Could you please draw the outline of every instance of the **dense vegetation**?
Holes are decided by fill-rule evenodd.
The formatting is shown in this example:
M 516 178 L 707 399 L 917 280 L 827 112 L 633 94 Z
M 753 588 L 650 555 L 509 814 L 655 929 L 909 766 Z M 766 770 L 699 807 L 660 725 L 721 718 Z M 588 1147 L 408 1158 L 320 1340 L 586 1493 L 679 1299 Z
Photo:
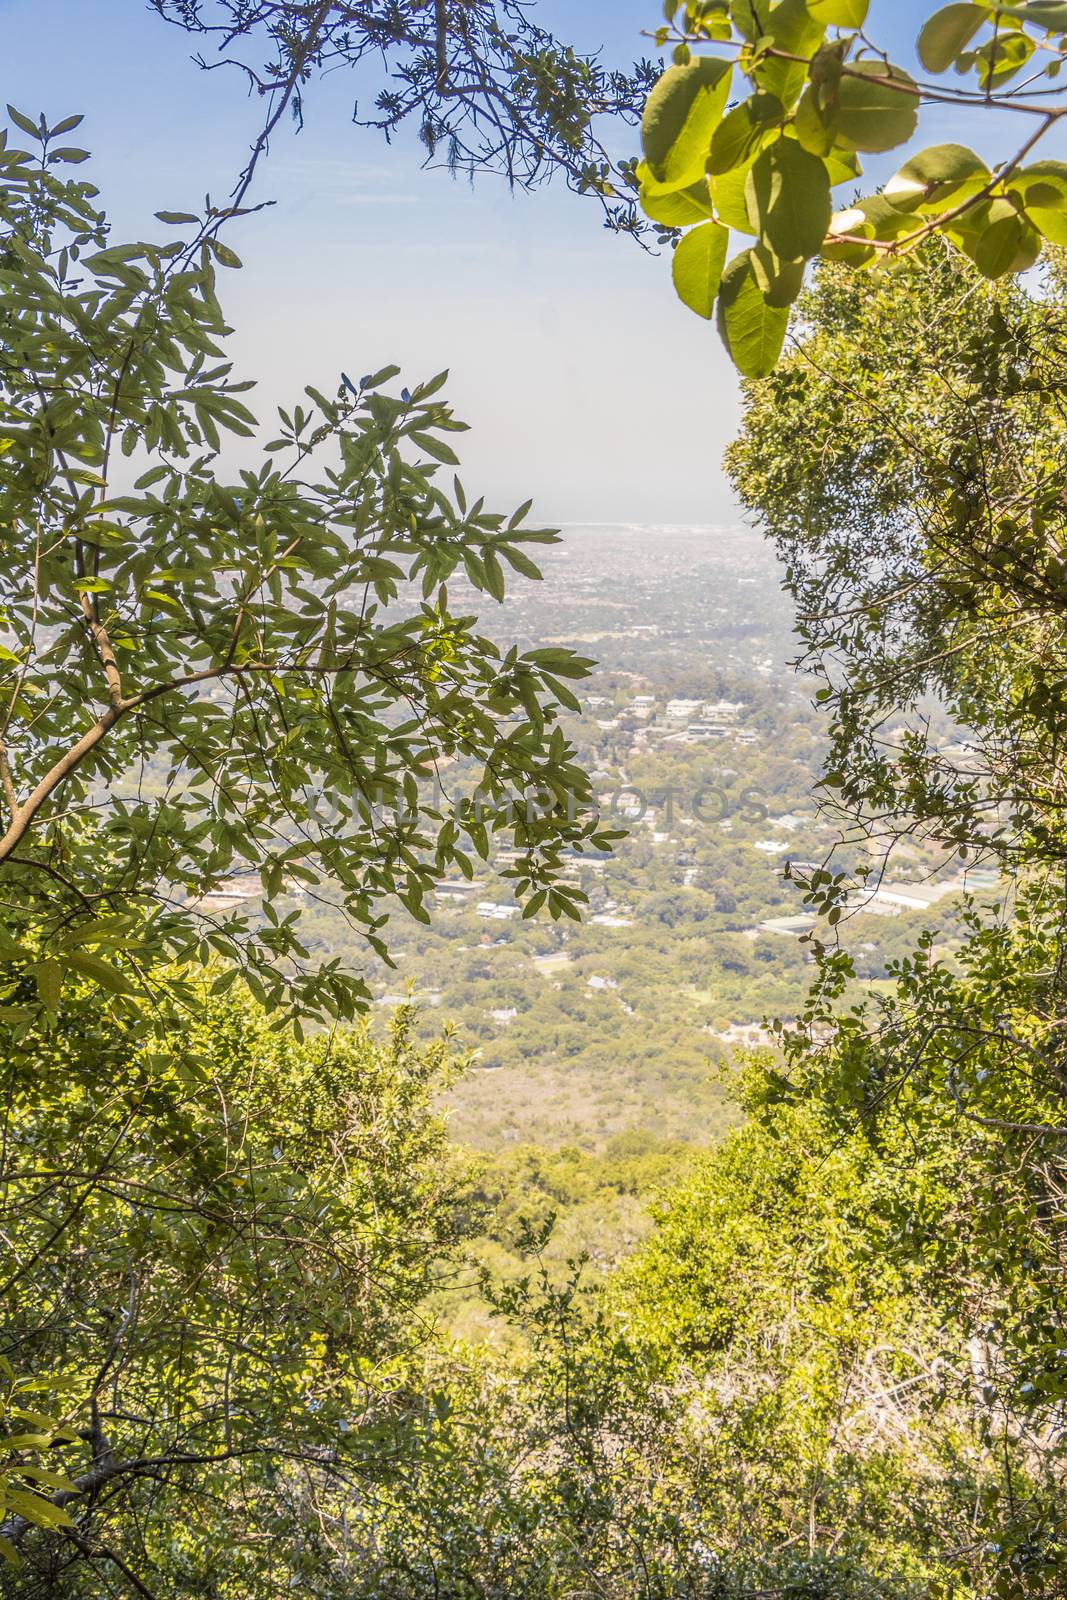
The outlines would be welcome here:
M 270 115 L 229 210 L 159 218 L 182 242 L 115 245 L 67 133 L 17 112 L 0 154 L 0 526 L 3 530 L 0 1020 L 3 1035 L 0 1532 L 4 1590 L 16 1596 L 366 1600 L 682 1600 L 1026 1600 L 1067 1590 L 1065 813 L 1063 808 L 1066 305 L 1062 261 L 1046 248 L 1040 276 L 1014 281 L 1038 233 L 1055 241 L 1062 174 L 1015 193 L 1021 158 L 974 181 L 936 163 L 878 205 L 933 208 L 913 236 L 870 202 L 848 243 L 880 270 L 819 248 L 778 251 L 796 171 L 751 180 L 760 239 L 725 287 L 727 340 L 760 343 L 729 468 L 739 495 L 777 548 L 819 720 L 761 700 L 755 658 L 712 672 L 672 655 L 651 695 L 622 643 L 608 643 L 592 719 L 571 688 L 593 665 L 529 611 L 488 638 L 469 607 L 540 578 L 526 547 L 556 538 L 473 504 L 458 479 L 441 379 L 393 395 L 387 370 L 285 410 L 257 468 L 226 478 L 223 434 L 258 432 L 226 360 L 216 270 L 239 265 L 221 234 L 249 192 L 270 134 L 316 70 L 382 51 L 404 86 L 374 119 L 389 129 L 418 114 L 427 148 L 534 185 L 546 166 L 611 201 L 592 117 L 632 110 L 634 86 L 559 48 L 519 7 L 262 5 L 159 4 L 171 21 L 276 56 L 257 83 Z M 739 167 L 901 143 L 899 71 L 871 71 L 855 0 L 780 0 L 764 33 L 747 3 L 689 7 L 674 66 L 645 111 L 663 186 L 675 197 Z M 923 32 L 923 61 L 974 69 L 989 91 L 1041 49 L 1060 60 L 1060 8 L 949 6 Z M 583 1072 L 599 1115 L 535 1127 L 518 1144 L 462 1099 L 465 1075 L 518 1098 L 535 1061 L 556 1089 Z M 903 861 L 954 892 L 886 931 L 871 910 Z M 755 96 L 726 116 L 721 73 L 688 53 L 737 29 Z M 591 803 L 603 786 L 639 788 L 666 822 L 625 838 Z M 777 269 L 822 254 L 783 357 Z M 394 964 L 437 1006 L 370 1023 Z M 676 739 L 664 692 L 723 704 Z M 735 1053 L 727 1026 L 767 1010 L 757 1043 Z M 785 884 L 771 866 L 777 829 L 798 833 Z M 450 1139 L 447 1105 L 467 1106 L 467 1149 Z M 708 818 L 695 798 L 722 783 L 729 803 Z M 774 924 L 806 907 L 800 942 Z M 466 798 L 442 804 L 440 774 Z

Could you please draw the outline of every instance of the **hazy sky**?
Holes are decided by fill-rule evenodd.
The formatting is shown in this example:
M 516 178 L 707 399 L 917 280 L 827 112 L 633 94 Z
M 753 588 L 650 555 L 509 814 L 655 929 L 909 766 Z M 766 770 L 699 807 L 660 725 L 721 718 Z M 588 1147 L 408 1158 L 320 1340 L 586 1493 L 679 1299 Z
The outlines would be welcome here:
M 500 180 L 485 179 L 476 190 L 420 167 L 408 140 L 396 148 L 349 123 L 356 84 L 339 71 L 309 90 L 304 132 L 281 131 L 258 181 L 258 198 L 276 198 L 275 208 L 235 225 L 225 237 L 244 258 L 245 271 L 223 275 L 223 304 L 238 330 L 232 350 L 244 375 L 259 378 L 258 408 L 297 398 L 308 381 L 329 392 L 342 368 L 356 375 L 396 360 L 411 381 L 451 368 L 450 397 L 472 430 L 458 441 L 467 485 L 504 510 L 533 494 L 539 514 L 554 520 L 723 521 L 736 515 L 718 462 L 738 416 L 735 378 L 714 332 L 673 300 L 668 263 L 603 230 L 597 206 L 557 187 L 531 195 L 511 194 Z M 154 210 L 198 208 L 207 189 L 220 201 L 229 189 L 262 113 L 233 71 L 201 72 L 191 61 L 191 40 L 132 0 L 0 0 L 4 47 L 2 100 L 54 120 L 75 110 L 87 113 L 77 137 L 95 152 L 91 172 L 121 238 L 161 231 Z M 610 58 L 625 61 L 648 51 L 640 33 L 661 15 L 657 0 L 548 0 L 536 10 L 580 47 L 604 46 Z M 927 8 L 915 0 L 874 0 L 871 32 L 880 39 L 909 40 Z M 926 124 L 926 142 L 969 134 L 954 125 Z

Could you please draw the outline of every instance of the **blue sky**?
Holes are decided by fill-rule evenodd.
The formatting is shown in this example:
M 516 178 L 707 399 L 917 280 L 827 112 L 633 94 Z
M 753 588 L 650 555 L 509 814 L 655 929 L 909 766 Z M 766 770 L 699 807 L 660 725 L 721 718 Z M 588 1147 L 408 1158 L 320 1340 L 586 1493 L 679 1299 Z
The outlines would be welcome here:
M 736 516 L 719 462 L 738 415 L 735 379 L 713 331 L 674 301 L 667 262 L 603 231 L 596 206 L 558 187 L 526 197 L 489 178 L 473 191 L 442 173 L 422 171 L 408 141 L 394 147 L 349 122 L 356 84 L 337 72 L 309 90 L 304 132 L 280 131 L 257 192 L 277 205 L 226 235 L 245 260 L 245 271 L 224 276 L 224 306 L 237 328 L 232 352 L 243 374 L 259 379 L 258 410 L 298 397 L 307 381 L 329 390 L 341 369 L 363 372 L 396 360 L 411 380 L 451 368 L 450 397 L 473 431 L 460 439 L 465 482 L 503 510 L 533 494 L 539 514 L 550 520 L 721 522 Z M 232 183 L 261 113 L 234 72 L 201 73 L 190 61 L 190 41 L 132 0 L 0 0 L 5 53 L 1 99 L 54 119 L 77 110 L 87 115 L 78 136 L 95 154 L 91 172 L 116 225 L 116 237 L 143 236 L 156 209 L 196 208 L 207 190 L 221 200 Z M 623 61 L 648 51 L 640 32 L 659 18 L 657 0 L 545 0 L 536 10 L 574 42 Z M 909 44 L 927 8 L 913 0 L 873 0 L 871 30 L 909 64 Z M 967 137 L 986 155 L 996 154 L 996 129 L 976 131 L 953 116 L 924 122 L 924 142 Z

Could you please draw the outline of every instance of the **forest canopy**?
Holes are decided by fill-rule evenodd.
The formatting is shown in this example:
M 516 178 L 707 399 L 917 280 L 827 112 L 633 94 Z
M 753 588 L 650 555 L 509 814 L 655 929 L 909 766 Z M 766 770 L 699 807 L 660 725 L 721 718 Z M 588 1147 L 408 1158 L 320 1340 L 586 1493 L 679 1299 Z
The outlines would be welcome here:
M 157 213 L 147 239 L 116 242 L 69 115 L 53 122 L 12 107 L 0 150 L 0 1018 L 4 1106 L 0 1127 L 0 1583 L 15 1596 L 366 1600 L 757 1600 L 1051 1600 L 1067 1587 L 1065 1266 L 1067 941 L 1063 799 L 1065 167 L 1035 148 L 1055 128 L 1066 15 L 1058 4 L 947 6 L 923 23 L 916 80 L 871 43 L 863 0 L 668 5 L 651 38 L 673 58 L 619 73 L 543 28 L 536 4 L 156 0 L 152 8 L 251 91 L 264 116 L 226 204 Z M 624 832 L 599 814 L 606 774 L 581 749 L 592 658 L 557 634 L 515 643 L 503 601 L 536 585 L 561 535 L 487 506 L 463 484 L 446 373 L 407 385 L 396 367 L 311 383 L 263 429 L 227 347 L 240 294 L 234 227 L 255 205 L 286 117 L 301 121 L 318 75 L 342 67 L 380 74 L 358 121 L 389 135 L 416 124 L 426 159 L 533 190 L 552 175 L 601 201 L 611 226 L 669 250 L 680 298 L 720 327 L 744 379 L 742 424 L 725 462 L 740 504 L 775 550 L 823 740 L 815 746 L 818 858 L 776 864 L 777 917 L 747 926 L 755 850 L 780 850 L 748 827 L 810 828 L 745 788 L 703 856 L 656 827 L 627 848 L 655 934 L 604 973 L 590 965 L 593 930 L 631 925 L 600 881 Z M 677 1018 L 713 973 L 727 995 L 754 973 L 785 1008 L 679 1066 L 698 1123 L 714 1058 L 731 1102 L 704 1138 L 616 1134 L 599 1148 L 469 1150 L 449 1130 L 448 1099 L 465 1074 L 504 1075 L 448 1019 L 468 980 L 496 984 L 484 1034 L 551 1017 L 559 1062 L 618 1100 L 635 1007 L 651 994 L 661 1057 L 683 1041 Z M 656 792 L 705 739 L 743 753 L 742 703 L 674 695 L 663 712 L 619 669 L 633 739 L 618 777 Z M 908 153 L 926 107 L 1017 110 L 1030 134 L 994 167 L 956 143 Z M 904 859 L 932 862 L 954 891 L 870 952 L 870 905 Z M 415 933 L 443 926 L 447 896 L 460 900 L 427 1018 L 410 997 Z M 907 160 L 876 195 L 834 213 L 829 190 L 859 179 L 859 156 L 901 149 Z M 409 990 L 376 1016 L 371 961 L 396 964 Z M 527 976 L 507 961 L 511 918 L 538 939 Z M 763 769 L 797 778 L 779 730 Z M 648 983 L 657 961 L 671 962 L 672 1006 Z M 595 718 L 604 762 L 622 715 Z M 581 1211 L 594 1256 L 566 1242 Z M 754 240 L 726 264 L 729 229 Z

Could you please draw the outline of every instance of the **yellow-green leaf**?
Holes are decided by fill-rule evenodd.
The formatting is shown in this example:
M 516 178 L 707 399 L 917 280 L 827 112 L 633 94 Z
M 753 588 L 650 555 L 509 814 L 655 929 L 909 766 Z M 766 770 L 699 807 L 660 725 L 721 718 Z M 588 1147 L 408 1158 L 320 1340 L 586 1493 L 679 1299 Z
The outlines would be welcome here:
M 797 107 L 793 127 L 798 141 L 804 149 L 819 157 L 827 157 L 833 148 L 836 135 L 835 126 L 823 120 L 814 89 L 809 85 L 802 95 Z
M 769 130 L 782 119 L 785 110 L 776 95 L 760 93 L 750 97 L 728 113 L 719 124 L 712 137 L 707 165 L 708 174 L 715 175 L 730 171 L 754 158 Z
M 712 216 L 712 205 L 706 180 L 702 180 L 688 188 L 679 190 L 663 190 L 652 181 L 641 186 L 639 196 L 641 208 L 651 220 L 670 227 L 685 227 L 702 221 Z
M 1067 246 L 1067 210 L 1050 207 L 1028 205 L 1026 209 L 1026 218 L 1046 240 L 1056 245 Z
M 1032 206 L 1058 208 L 1067 203 L 1067 164 L 1053 159 L 1047 159 L 1030 164 L 1014 173 L 1005 183 L 1009 193 L 1019 196 L 1028 211 Z
M 1051 33 L 1060 33 L 1067 32 L 1067 0 L 1030 0 L 1027 4 L 1019 6 L 1004 6 L 998 8 L 1001 14 L 1034 25 Z
M 936 211 L 950 198 L 954 203 L 979 192 L 990 181 L 991 173 L 987 166 L 971 149 L 958 144 L 950 143 L 925 149 L 909 160 L 885 185 L 883 195 L 895 207 L 904 211 Z
M 711 319 L 724 265 L 728 238 L 727 229 L 713 222 L 707 222 L 686 234 L 679 243 L 674 253 L 672 264 L 672 277 L 676 291 L 683 303 L 701 317 Z
M 111 964 L 97 956 L 84 951 L 71 951 L 66 958 L 68 966 L 80 975 L 87 977 L 112 993 L 121 994 L 131 994 L 136 992 L 124 974 Z
M 862 27 L 865 21 L 869 7 L 869 0 L 807 0 L 807 8 L 814 19 L 826 26 L 854 29 Z
M 34 964 L 34 969 L 39 997 L 42 1004 L 53 1011 L 58 1005 L 61 997 L 63 985 L 63 970 L 60 964 L 52 959 L 45 959 Z
M 659 183 L 681 188 L 690 186 L 702 176 L 713 132 L 721 118 L 729 88 L 731 66 L 717 57 L 700 56 L 683 66 L 673 66 L 665 71 L 650 92 L 644 109 L 641 132 L 643 151 L 654 179 Z
M 936 73 L 944 72 L 964 49 L 984 22 L 992 21 L 991 13 L 983 6 L 965 3 L 954 3 L 940 9 L 929 18 L 920 31 L 917 43 L 917 50 L 921 62 L 928 71 Z
M 837 121 L 840 142 L 851 149 L 874 152 L 888 150 L 907 141 L 913 134 L 917 123 L 919 101 L 917 88 L 911 77 L 900 68 L 866 60 L 852 64 L 842 76 L 838 88 Z
M 808 77 L 807 61 L 817 52 L 825 33 L 825 24 L 813 16 L 804 0 L 782 0 L 767 13 L 761 5 L 755 8 L 757 17 L 763 24 L 762 31 L 778 50 L 799 60 L 791 60 L 771 55 L 761 60 L 755 74 L 759 87 L 777 96 L 786 107 L 792 107 L 800 94 Z
M 750 258 L 754 277 L 767 304 L 773 307 L 787 307 L 795 301 L 802 289 L 806 260 L 800 259 L 783 261 L 761 244 L 752 247 Z
M 995 218 L 982 229 L 976 240 L 973 251 L 973 259 L 980 272 L 988 278 L 996 279 L 1009 273 L 1023 271 L 1032 266 L 1040 250 L 1040 236 L 1020 214 L 1013 212 Z
M 976 52 L 979 84 L 984 90 L 999 85 L 1010 79 L 1024 67 L 1033 55 L 1036 48 L 1036 41 L 1029 35 L 1021 31 L 1006 36 L 1002 33 L 998 34 Z
M 744 376 L 751 378 L 765 377 L 772 371 L 780 354 L 788 324 L 788 311 L 784 308 L 770 306 L 761 291 L 752 269 L 751 252 L 747 250 L 733 259 L 724 272 L 720 286 L 717 321 L 720 334 L 735 365 Z
M 780 139 L 755 161 L 746 183 L 746 200 L 749 213 L 758 224 L 760 237 L 775 255 L 784 261 L 817 254 L 828 227 L 832 213 L 829 179 L 823 161 L 805 150 L 794 140 Z
M 732 229 L 747 234 L 756 235 L 757 228 L 748 211 L 745 197 L 747 178 L 752 166 L 750 162 L 747 166 L 736 168 L 731 171 L 711 178 L 709 186 L 716 213 L 719 220 Z

